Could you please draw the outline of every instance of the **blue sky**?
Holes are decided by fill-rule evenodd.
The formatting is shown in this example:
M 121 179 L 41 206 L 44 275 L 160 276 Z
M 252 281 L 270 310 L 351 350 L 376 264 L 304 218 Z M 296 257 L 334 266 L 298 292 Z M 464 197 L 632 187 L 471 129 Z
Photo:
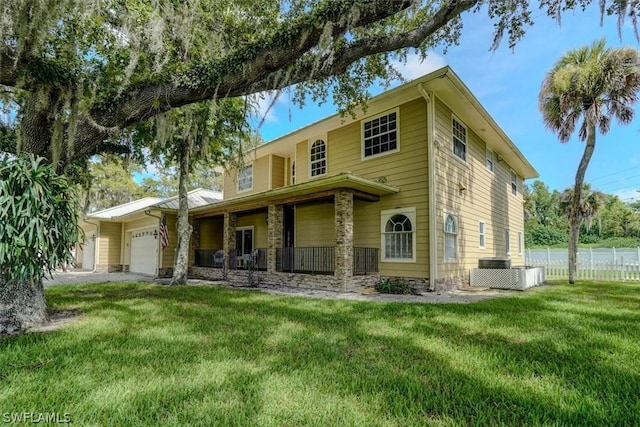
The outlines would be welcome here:
M 605 17 L 604 25 L 599 27 L 600 13 L 593 4 L 586 12 L 576 11 L 563 15 L 561 25 L 541 12 L 534 12 L 535 23 L 512 52 L 505 41 L 495 53 L 489 51 L 493 26 L 484 13 L 468 13 L 463 16 L 464 27 L 459 46 L 450 47 L 446 55 L 436 49 L 423 64 L 414 56 L 402 69 L 406 79 L 416 78 L 446 64 L 451 66 L 539 172 L 540 178 L 552 189 L 562 190 L 572 185 L 584 145 L 575 137 L 567 144 L 560 144 L 555 135 L 545 129 L 537 105 L 537 96 L 544 76 L 561 55 L 568 50 L 588 44 L 599 38 L 606 38 L 610 47 L 630 46 L 640 48 L 630 25 L 623 27 L 622 40 L 618 37 L 616 18 Z M 595 153 L 588 168 L 586 179 L 596 189 L 618 195 L 625 201 L 640 197 L 636 189 L 640 189 L 640 114 L 629 126 L 613 125 L 608 135 L 598 135 Z M 328 103 L 320 107 L 310 103 L 302 110 L 290 104 L 285 93 L 270 109 L 260 130 L 264 139 L 268 141 L 334 113 L 335 109 Z M 371 94 L 380 93 L 380 88 L 372 88 Z

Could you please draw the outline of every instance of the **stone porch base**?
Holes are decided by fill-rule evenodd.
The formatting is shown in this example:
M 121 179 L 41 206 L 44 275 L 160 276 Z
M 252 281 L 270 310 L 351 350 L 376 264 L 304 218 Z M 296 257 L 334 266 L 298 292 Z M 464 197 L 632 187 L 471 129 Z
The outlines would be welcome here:
M 329 290 L 344 291 L 354 291 L 368 287 L 374 287 L 376 282 L 380 279 L 378 275 L 362 275 L 354 276 L 351 281 L 346 287 L 333 275 L 319 275 L 292 273 L 285 273 L 277 272 L 269 273 L 265 271 L 255 271 L 235 270 L 227 271 L 227 277 L 225 278 L 223 269 L 218 268 L 198 267 L 191 267 L 189 270 L 189 277 L 210 280 L 225 280 L 234 285 L 240 286 L 263 285 L 282 285 L 296 288 Z

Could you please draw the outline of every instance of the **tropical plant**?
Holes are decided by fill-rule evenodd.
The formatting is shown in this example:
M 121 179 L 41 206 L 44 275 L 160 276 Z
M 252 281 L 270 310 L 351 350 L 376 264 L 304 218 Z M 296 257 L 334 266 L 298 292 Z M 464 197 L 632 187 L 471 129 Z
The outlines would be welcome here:
M 568 250 L 569 270 L 569 283 L 575 283 L 580 222 L 583 217 L 581 197 L 585 174 L 596 144 L 596 131 L 605 134 L 609 131 L 613 118 L 621 124 L 628 124 L 634 116 L 633 106 L 638 98 L 637 92 L 640 87 L 640 53 L 635 49 L 627 47 L 614 49 L 607 48 L 604 40 L 599 40 L 588 46 L 567 52 L 552 68 L 545 78 L 539 96 L 539 106 L 545 125 L 558 135 L 560 141 L 564 143 L 569 141 L 579 121 L 578 138 L 585 143 L 585 148 L 576 173 L 569 209 L 569 246 Z
M 45 275 L 57 267 L 74 259 L 70 249 L 80 239 L 81 231 L 77 225 L 78 205 L 76 195 L 67 178 L 57 175 L 51 165 L 47 165 L 44 159 L 30 156 L 4 157 L 0 162 L 0 253 L 0 335 L 43 323 L 47 319 L 42 280 Z

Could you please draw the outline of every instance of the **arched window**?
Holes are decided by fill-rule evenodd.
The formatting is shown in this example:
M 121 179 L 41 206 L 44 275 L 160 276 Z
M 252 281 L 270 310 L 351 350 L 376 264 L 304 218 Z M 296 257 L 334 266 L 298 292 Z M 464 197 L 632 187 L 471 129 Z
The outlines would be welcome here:
M 444 241 L 445 245 L 444 254 L 445 260 L 457 260 L 457 237 L 458 233 L 457 218 L 453 215 L 447 214 L 445 218 L 444 229 Z
M 311 176 L 315 176 L 324 175 L 326 172 L 326 142 L 318 138 L 311 147 L 310 156 L 310 164 Z
M 396 214 L 386 221 L 384 233 L 384 259 L 413 259 L 413 236 L 414 228 L 410 220 L 406 215 L 400 214 Z

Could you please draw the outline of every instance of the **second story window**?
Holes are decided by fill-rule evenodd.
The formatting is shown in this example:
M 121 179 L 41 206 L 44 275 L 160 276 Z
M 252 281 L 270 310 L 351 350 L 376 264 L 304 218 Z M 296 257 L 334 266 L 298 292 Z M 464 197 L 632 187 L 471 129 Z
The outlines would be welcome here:
M 363 141 L 363 158 L 374 156 L 385 153 L 397 151 L 398 147 L 398 111 L 393 111 L 362 122 Z
M 311 177 L 315 176 L 324 175 L 326 172 L 326 144 L 324 140 L 318 139 L 312 144 L 310 152 L 310 163 Z
M 494 154 L 493 150 L 487 147 L 486 150 L 486 169 L 492 172 L 494 171 Z
M 252 189 L 253 185 L 253 169 L 252 164 L 238 171 L 238 191 L 244 191 Z
M 291 184 L 295 184 L 295 161 L 293 161 L 291 165 Z
M 512 170 L 511 171 L 511 191 L 514 196 L 518 195 L 517 194 L 517 177 L 516 173 Z
M 453 142 L 453 153 L 462 160 L 466 162 L 466 150 L 467 146 L 466 127 L 454 117 L 452 120 Z

